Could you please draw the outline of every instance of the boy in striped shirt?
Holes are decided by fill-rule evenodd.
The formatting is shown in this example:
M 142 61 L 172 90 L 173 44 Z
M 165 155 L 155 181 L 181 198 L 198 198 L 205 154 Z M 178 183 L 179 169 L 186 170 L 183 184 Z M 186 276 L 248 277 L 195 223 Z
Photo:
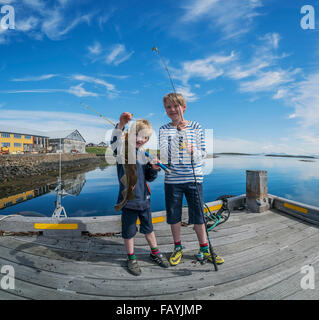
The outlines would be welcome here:
M 202 184 L 203 180 L 202 161 L 206 156 L 205 138 L 201 127 L 197 122 L 185 120 L 183 116 L 186 109 L 186 102 L 182 94 L 170 93 L 163 98 L 164 107 L 171 122 L 160 127 L 159 138 L 160 158 L 163 163 L 167 165 L 171 172 L 170 174 L 165 173 L 165 200 L 167 216 L 167 223 L 170 224 L 174 242 L 174 249 L 169 260 L 171 265 L 176 265 L 181 262 L 183 251 L 183 247 L 181 243 L 181 228 L 182 206 L 183 195 L 185 195 L 188 204 L 189 224 L 194 224 L 194 228 L 197 236 L 200 247 L 198 255 L 212 261 L 209 251 L 208 243 L 203 215 L 203 191 Z M 215 254 L 216 261 L 219 265 L 225 261 L 220 257 Z

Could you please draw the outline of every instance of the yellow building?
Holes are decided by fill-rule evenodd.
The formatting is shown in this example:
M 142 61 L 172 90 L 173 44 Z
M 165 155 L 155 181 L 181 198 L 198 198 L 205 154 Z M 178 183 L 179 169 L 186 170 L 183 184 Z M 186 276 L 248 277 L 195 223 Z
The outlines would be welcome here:
M 9 148 L 9 153 L 20 153 L 36 151 L 37 152 L 46 150 L 48 146 L 48 136 L 46 136 L 42 133 L 34 130 L 20 128 L 8 127 L 4 126 L 0 124 L 0 148 L 5 147 Z

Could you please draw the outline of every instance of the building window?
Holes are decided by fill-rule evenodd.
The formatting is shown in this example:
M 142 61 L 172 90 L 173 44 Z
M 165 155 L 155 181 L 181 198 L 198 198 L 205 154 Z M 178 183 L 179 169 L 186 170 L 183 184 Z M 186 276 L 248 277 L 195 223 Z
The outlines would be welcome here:
M 9 147 L 12 145 L 10 143 L 4 142 L 0 144 L 2 145 L 0 146 L 5 147 Z
M 20 143 L 14 143 L 14 147 L 22 147 L 22 144 Z
M 10 201 L 11 202 L 5 202 L 4 204 L 4 208 L 9 207 L 13 205 L 14 204 Z
M 10 138 L 10 133 L 1 133 L 1 137 L 4 138 Z
M 31 136 L 29 135 L 24 135 L 24 138 L 30 140 L 31 138 Z
M 24 201 L 24 199 L 25 198 L 21 197 L 16 199 L 16 203 L 20 203 Z
M 21 134 L 14 134 L 14 138 L 16 138 L 20 139 L 21 138 Z

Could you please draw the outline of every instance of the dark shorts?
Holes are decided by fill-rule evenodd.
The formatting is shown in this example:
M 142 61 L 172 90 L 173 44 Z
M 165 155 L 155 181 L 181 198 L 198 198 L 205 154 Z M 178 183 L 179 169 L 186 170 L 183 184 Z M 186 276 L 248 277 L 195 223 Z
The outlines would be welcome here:
M 189 220 L 188 224 L 205 224 L 202 214 L 203 206 L 203 187 L 201 183 L 197 183 L 200 195 L 199 199 L 197 189 L 195 183 L 191 183 L 177 184 L 165 184 L 165 198 L 167 217 L 167 224 L 176 224 L 182 220 L 182 209 L 183 195 L 185 195 L 187 202 L 188 206 Z
M 122 237 L 125 239 L 130 239 L 134 237 L 136 235 L 137 231 L 137 229 L 136 222 L 139 217 L 140 223 L 140 232 L 144 234 L 148 234 L 152 232 L 153 231 L 153 227 L 151 214 L 151 210 L 148 208 L 143 211 L 128 209 L 123 209 L 122 211 L 122 215 L 121 219 L 122 223 Z

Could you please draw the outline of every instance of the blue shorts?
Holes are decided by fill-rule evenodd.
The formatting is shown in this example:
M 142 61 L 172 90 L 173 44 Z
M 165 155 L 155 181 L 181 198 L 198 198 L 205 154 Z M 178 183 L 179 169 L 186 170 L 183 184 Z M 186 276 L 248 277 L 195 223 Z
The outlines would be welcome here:
M 200 195 L 199 199 L 197 189 L 195 183 L 191 182 L 190 183 L 176 184 L 165 184 L 165 198 L 167 217 L 167 224 L 175 224 L 182 221 L 182 209 L 183 195 L 185 195 L 188 204 L 189 224 L 205 224 L 202 213 L 203 207 L 203 187 L 201 183 L 197 183 Z
M 126 209 L 124 208 L 122 211 L 122 215 L 121 219 L 122 223 L 122 237 L 125 239 L 129 239 L 133 238 L 136 234 L 137 232 L 137 228 L 136 223 L 138 217 L 141 223 L 140 226 L 140 232 L 144 234 L 148 234 L 152 232 L 153 228 L 151 212 L 150 208 L 148 208 L 143 211 L 138 210 Z

